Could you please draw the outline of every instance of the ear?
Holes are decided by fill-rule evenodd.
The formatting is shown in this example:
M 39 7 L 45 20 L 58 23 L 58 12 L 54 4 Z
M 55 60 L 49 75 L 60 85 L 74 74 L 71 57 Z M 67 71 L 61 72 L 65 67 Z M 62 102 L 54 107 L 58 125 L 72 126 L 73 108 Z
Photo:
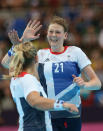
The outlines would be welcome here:
M 34 59 L 35 59 L 35 63 L 39 62 L 38 61 L 38 56 L 36 55 Z
M 64 37 L 64 39 L 67 39 L 68 38 L 68 34 L 69 33 L 65 32 Z

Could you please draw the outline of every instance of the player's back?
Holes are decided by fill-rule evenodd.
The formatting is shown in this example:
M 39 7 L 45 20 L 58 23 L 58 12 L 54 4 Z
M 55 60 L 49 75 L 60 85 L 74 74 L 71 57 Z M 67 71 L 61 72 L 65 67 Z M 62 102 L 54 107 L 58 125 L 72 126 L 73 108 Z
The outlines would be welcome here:
M 31 130 L 31 131 L 37 128 L 40 128 L 45 126 L 44 117 L 44 112 L 31 107 L 27 102 L 25 96 L 24 85 L 22 84 L 26 83 L 28 85 L 26 86 L 32 86 L 32 83 L 31 84 L 31 85 L 30 85 L 29 80 L 31 77 L 33 78 L 33 76 L 32 76 L 28 74 L 23 77 L 13 78 L 12 77 L 10 87 L 13 99 L 15 101 L 19 115 L 19 128 L 25 130 Z

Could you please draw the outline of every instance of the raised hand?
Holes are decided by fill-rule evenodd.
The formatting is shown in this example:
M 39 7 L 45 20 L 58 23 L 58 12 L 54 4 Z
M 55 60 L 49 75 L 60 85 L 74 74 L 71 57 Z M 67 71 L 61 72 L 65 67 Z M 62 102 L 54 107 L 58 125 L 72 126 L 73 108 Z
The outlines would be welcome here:
M 10 40 L 14 47 L 17 43 L 18 44 L 22 42 L 19 38 L 16 30 L 14 29 L 12 30 L 8 33 L 8 36 Z
M 37 39 L 39 38 L 40 34 L 36 32 L 38 32 L 41 28 L 43 26 L 39 23 L 41 22 L 36 20 L 32 21 L 30 20 L 25 29 L 22 37 L 21 38 L 22 41 L 25 42 Z

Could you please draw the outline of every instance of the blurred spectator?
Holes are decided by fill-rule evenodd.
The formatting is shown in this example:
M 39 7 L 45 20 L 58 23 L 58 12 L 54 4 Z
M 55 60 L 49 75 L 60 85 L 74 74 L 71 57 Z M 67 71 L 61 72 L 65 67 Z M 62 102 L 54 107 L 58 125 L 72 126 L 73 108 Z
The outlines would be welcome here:
M 103 49 L 103 29 L 100 30 L 102 31 L 100 31 L 98 39 L 100 47 Z
M 91 25 L 92 26 L 88 26 L 86 32 L 86 34 L 85 32 L 82 38 L 83 43 L 87 45 L 85 46 L 92 46 L 96 44 L 97 42 L 97 35 L 95 29 L 95 27 Z

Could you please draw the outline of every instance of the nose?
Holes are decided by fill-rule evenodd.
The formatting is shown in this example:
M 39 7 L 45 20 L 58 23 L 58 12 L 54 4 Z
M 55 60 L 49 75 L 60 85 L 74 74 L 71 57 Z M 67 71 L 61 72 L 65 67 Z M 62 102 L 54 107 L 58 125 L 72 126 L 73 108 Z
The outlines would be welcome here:
M 56 33 L 54 32 L 53 31 L 52 36 L 56 36 Z

